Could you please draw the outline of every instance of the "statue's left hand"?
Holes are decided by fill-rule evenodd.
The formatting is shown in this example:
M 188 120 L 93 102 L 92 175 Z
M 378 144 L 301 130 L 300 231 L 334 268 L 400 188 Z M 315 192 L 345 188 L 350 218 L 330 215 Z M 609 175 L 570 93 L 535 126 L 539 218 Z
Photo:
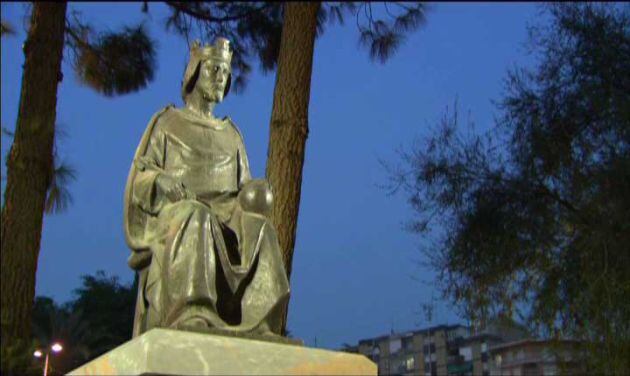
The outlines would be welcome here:
M 186 188 L 182 182 L 175 179 L 165 174 L 159 174 L 156 180 L 157 185 L 168 198 L 172 202 L 174 202 L 186 199 L 195 199 L 195 195 L 191 191 Z

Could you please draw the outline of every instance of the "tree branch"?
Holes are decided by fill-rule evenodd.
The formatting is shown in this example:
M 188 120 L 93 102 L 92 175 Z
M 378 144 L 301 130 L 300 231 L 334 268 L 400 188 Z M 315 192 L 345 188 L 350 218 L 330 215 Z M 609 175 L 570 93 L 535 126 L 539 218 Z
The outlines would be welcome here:
M 187 3 L 179 2 L 165 1 L 165 4 L 179 12 L 203 21 L 220 23 L 236 21 L 242 19 L 247 18 L 256 13 L 264 10 L 272 6 L 268 3 L 266 3 L 260 7 L 251 9 L 241 14 L 232 16 L 216 17 L 212 16 L 209 12 L 205 11 L 199 11 L 185 5 Z

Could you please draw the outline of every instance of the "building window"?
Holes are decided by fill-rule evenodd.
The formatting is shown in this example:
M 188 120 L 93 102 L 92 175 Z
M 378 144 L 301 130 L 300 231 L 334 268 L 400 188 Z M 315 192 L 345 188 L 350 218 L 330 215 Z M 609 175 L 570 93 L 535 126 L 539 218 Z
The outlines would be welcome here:
M 488 361 L 488 354 L 487 352 L 483 352 L 481 355 L 481 359 L 484 363 Z
M 388 359 L 383 359 L 382 364 L 383 373 L 386 374 L 390 373 L 389 372 L 389 364 Z
M 395 361 L 394 361 L 391 373 L 395 372 L 398 374 L 402 374 L 406 372 L 406 359 L 402 359 L 402 358 Z
M 399 351 L 400 351 L 401 347 L 401 341 L 400 339 L 396 339 L 394 340 L 390 340 L 389 345 L 389 352 L 390 354 L 394 354 Z
M 481 352 L 483 353 L 487 352 L 488 348 L 486 341 L 485 343 L 484 341 L 481 345 Z
M 408 356 L 406 360 L 405 361 L 405 367 L 407 371 L 414 369 L 415 365 L 415 361 L 413 356 Z
M 434 342 L 429 344 L 425 344 L 423 347 L 423 353 L 426 355 L 430 353 L 435 353 L 436 349 Z
M 413 337 L 404 337 L 406 338 L 402 338 L 402 347 L 404 351 L 412 351 L 413 349 Z
M 503 360 L 502 356 L 499 354 L 495 356 L 495 360 L 494 361 L 496 365 L 496 366 L 500 368 Z
M 374 346 L 372 349 L 371 354 L 371 356 L 370 356 L 372 360 L 378 363 L 380 358 L 380 349 L 378 346 Z
M 512 351 L 508 351 L 506 354 L 506 361 L 508 361 L 508 362 L 513 360 L 514 356 L 514 352 Z
M 465 347 L 461 347 L 459 350 L 459 354 L 464 358 L 464 361 L 471 361 L 472 359 L 472 348 L 469 346 Z

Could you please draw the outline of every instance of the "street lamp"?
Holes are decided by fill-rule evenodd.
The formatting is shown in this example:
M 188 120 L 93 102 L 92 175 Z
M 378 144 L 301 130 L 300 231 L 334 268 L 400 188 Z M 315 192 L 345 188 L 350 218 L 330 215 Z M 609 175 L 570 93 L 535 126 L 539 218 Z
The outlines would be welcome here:
M 56 342 L 50 346 L 50 348 L 45 350 L 45 363 L 43 371 L 43 376 L 48 376 L 49 358 L 50 352 L 57 353 L 61 352 L 63 350 L 63 346 L 60 343 Z M 41 350 L 37 349 L 33 354 L 36 358 L 41 358 L 44 354 Z

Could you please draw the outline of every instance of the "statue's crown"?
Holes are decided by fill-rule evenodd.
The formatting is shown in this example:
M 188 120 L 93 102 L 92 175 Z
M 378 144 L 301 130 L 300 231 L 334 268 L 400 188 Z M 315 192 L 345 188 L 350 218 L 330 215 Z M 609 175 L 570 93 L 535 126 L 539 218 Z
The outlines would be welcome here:
M 201 60 L 215 60 L 227 62 L 229 64 L 230 64 L 233 52 L 230 49 L 230 42 L 225 38 L 220 37 L 215 39 L 214 46 L 210 45 L 201 46 L 199 41 L 197 39 L 192 45 L 190 51 L 191 60 L 195 58 Z

